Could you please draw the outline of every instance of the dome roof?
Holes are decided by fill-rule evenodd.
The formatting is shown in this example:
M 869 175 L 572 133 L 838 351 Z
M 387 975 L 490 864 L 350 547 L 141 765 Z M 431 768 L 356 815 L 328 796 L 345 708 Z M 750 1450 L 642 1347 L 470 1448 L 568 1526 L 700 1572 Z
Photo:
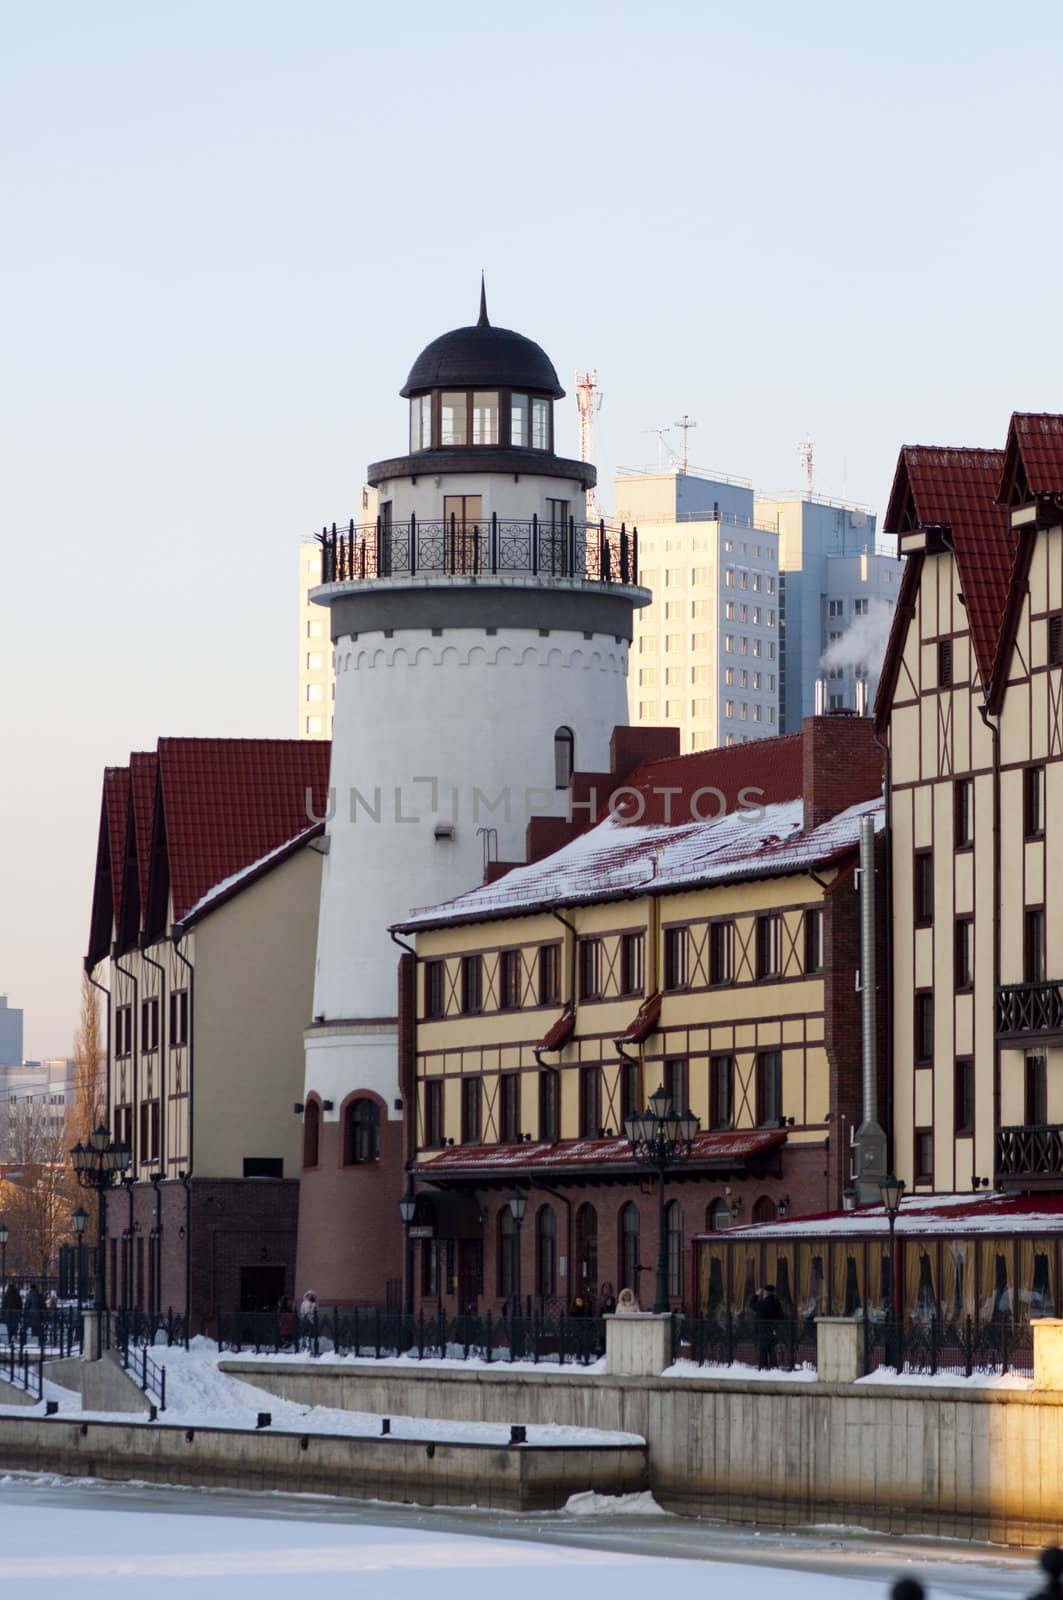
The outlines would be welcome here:
M 564 396 L 553 363 L 537 343 L 512 330 L 492 326 L 487 319 L 485 297 L 482 288 L 480 316 L 476 325 L 456 329 L 442 335 L 427 345 L 414 362 L 401 395 L 407 398 L 424 391 L 439 388 L 507 388 L 544 392 L 556 399 Z

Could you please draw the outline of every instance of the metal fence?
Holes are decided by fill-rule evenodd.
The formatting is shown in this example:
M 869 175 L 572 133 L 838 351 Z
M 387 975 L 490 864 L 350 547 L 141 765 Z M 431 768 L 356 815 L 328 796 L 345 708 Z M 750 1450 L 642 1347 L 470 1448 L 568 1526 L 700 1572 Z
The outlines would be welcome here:
M 401 1355 L 417 1359 L 481 1359 L 488 1362 L 528 1361 L 586 1365 L 605 1354 L 605 1324 L 601 1318 L 552 1317 L 543 1315 L 497 1317 L 466 1315 L 448 1317 L 446 1313 L 409 1315 L 375 1308 L 336 1309 L 324 1307 L 317 1317 L 302 1317 L 293 1312 L 222 1313 L 218 1319 L 218 1346 L 234 1351 L 304 1352 L 314 1356 L 331 1353 L 386 1359 Z
M 122 1365 L 149 1397 L 154 1397 L 158 1410 L 166 1411 L 166 1370 L 164 1365 L 152 1359 L 148 1352 L 148 1347 L 126 1344 L 122 1351 Z
M 692 1318 L 681 1312 L 673 1318 L 673 1359 L 690 1360 L 700 1365 L 728 1366 L 737 1363 L 766 1369 L 791 1370 L 802 1367 L 815 1367 L 817 1358 L 815 1323 L 807 1319 L 783 1319 L 776 1321 L 756 1317 L 753 1313 L 728 1314 L 710 1318 Z
M 943 1373 L 969 1377 L 976 1373 L 1033 1376 L 1033 1334 L 1030 1324 L 997 1319 L 982 1321 L 970 1316 L 954 1321 L 933 1318 L 903 1322 L 867 1320 L 863 1323 L 866 1371 L 888 1366 L 900 1372 L 932 1375 Z
M 363 581 L 393 577 L 519 575 L 579 579 L 602 583 L 638 584 L 638 535 L 635 529 L 598 522 L 547 522 L 537 518 L 514 520 L 491 516 L 480 524 L 454 518 L 393 523 L 379 518 L 375 524 L 332 525 L 317 536 L 322 548 L 322 582 Z
M 43 1396 L 43 1353 L 39 1350 L 34 1354 L 26 1347 L 19 1348 L 13 1344 L 0 1353 L 0 1378 L 22 1389 L 39 1401 Z
M 82 1316 L 75 1308 L 61 1307 L 54 1310 L 40 1309 L 0 1311 L 0 1360 L 4 1359 L 11 1350 L 20 1353 L 30 1349 L 56 1357 L 65 1357 L 80 1351 L 82 1343 Z
M 189 1343 L 188 1316 L 169 1308 L 164 1312 L 147 1312 L 121 1308 L 113 1313 L 113 1345 L 124 1353 L 132 1346 L 141 1347 L 164 1343 L 168 1346 L 183 1345 L 187 1350 Z

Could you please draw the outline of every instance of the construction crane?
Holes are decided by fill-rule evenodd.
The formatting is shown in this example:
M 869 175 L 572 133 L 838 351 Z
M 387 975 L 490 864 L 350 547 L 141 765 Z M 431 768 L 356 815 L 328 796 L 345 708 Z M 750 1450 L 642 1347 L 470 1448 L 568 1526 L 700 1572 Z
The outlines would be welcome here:
M 590 463 L 594 460 L 594 420 L 602 405 L 602 396 L 597 383 L 597 373 L 594 369 L 583 373 L 575 372 L 576 399 L 579 422 L 579 460 Z M 600 514 L 596 488 L 586 488 L 586 514 L 588 520 L 596 520 Z
M 811 435 L 807 433 L 799 445 L 799 454 L 804 468 L 806 484 L 806 500 L 811 501 L 814 496 L 814 444 Z
M 685 474 L 688 468 L 688 432 L 697 426 L 696 422 L 684 414 L 682 418 L 676 421 L 673 425 L 681 430 L 683 435 L 682 456 L 682 469 Z

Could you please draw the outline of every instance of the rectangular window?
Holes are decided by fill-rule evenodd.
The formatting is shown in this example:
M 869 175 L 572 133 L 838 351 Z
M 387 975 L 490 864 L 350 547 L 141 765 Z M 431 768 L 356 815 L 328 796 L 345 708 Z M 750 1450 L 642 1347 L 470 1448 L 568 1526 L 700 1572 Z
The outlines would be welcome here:
M 443 1106 L 443 1082 L 440 1078 L 425 1081 L 424 1090 L 424 1142 L 427 1147 L 438 1147 L 443 1143 L 444 1137 Z
M 599 1137 L 602 1129 L 601 1108 L 601 1070 L 596 1065 L 580 1068 L 579 1083 L 579 1128 L 581 1137 L 594 1139 Z
M 710 1127 L 718 1129 L 731 1128 L 733 1113 L 733 1087 L 734 1065 L 733 1057 L 729 1055 L 719 1055 L 711 1058 L 710 1065 Z
M 858 598 L 853 600 L 853 612 L 855 616 L 866 616 L 868 613 L 868 598 Z
M 965 917 L 955 919 L 954 930 L 954 985 L 957 990 L 967 990 L 973 986 L 973 953 L 974 931 L 973 919 Z
M 410 414 L 410 448 L 412 452 L 431 448 L 431 394 L 415 396 L 411 401 Z
M 664 1087 L 671 1099 L 675 1111 L 682 1112 L 689 1108 L 689 1064 L 687 1058 L 669 1058 L 664 1064 Z
M 645 940 L 643 932 L 624 933 L 621 942 L 621 992 L 626 995 L 637 995 L 642 993 L 644 986 L 644 960 Z
M 1045 982 L 1047 966 L 1046 962 L 1045 913 L 1043 908 L 1028 908 L 1024 915 L 1024 982 L 1037 984 Z
M 1063 612 L 1056 611 L 1047 618 L 1047 661 L 1050 666 L 1063 665 Z
M 510 412 L 510 442 L 514 447 L 527 447 L 529 437 L 529 424 L 528 395 L 513 393 L 511 397 Z
M 756 943 L 757 975 L 758 979 L 771 979 L 781 975 L 781 952 L 782 920 L 780 914 L 767 914 L 756 918 Z
M 169 1043 L 171 1048 L 185 1046 L 188 1041 L 188 990 L 175 990 L 171 992 L 169 1004 Z
M 159 999 L 153 996 L 141 1001 L 141 1048 L 143 1053 L 153 1053 L 158 1049 L 159 1039 Z
M 424 1015 L 426 1019 L 439 1018 L 445 1014 L 445 964 L 443 960 L 428 960 L 424 967 Z
M 805 912 L 804 921 L 804 971 L 809 974 L 821 971 L 823 962 L 823 918 L 821 909 L 810 909 Z
M 698 632 L 691 635 L 691 649 L 695 651 L 705 651 L 709 649 L 710 637 L 708 633 Z
M 664 987 L 669 990 L 673 990 L 685 987 L 688 981 L 687 973 L 688 940 L 687 929 L 683 928 L 666 928 L 664 932 Z
M 1023 779 L 1024 811 L 1024 833 L 1026 838 L 1035 838 L 1043 836 L 1044 826 L 1044 768 L 1040 766 L 1024 768 Z
M 642 1089 L 642 1069 L 640 1061 L 624 1059 L 620 1064 L 621 1125 L 630 1117 L 641 1113 L 644 1108 Z
M 950 688 L 953 684 L 953 643 L 951 639 L 939 641 L 937 647 L 937 678 L 938 686 L 942 688 Z
M 657 668 L 644 668 L 639 670 L 638 675 L 638 682 L 640 687 L 655 687 L 657 679 Z
M 665 637 L 665 653 L 672 653 L 677 654 L 681 652 L 682 648 L 682 636 L 678 634 L 667 634 Z
M 933 854 L 930 850 L 916 851 L 914 858 L 914 906 L 916 923 L 925 925 L 932 922 L 934 907 L 934 877 Z
M 765 1051 L 758 1053 L 756 1067 L 757 1120 L 761 1126 L 778 1126 L 782 1120 L 782 1080 L 781 1053 L 777 1051 Z
M 498 392 L 474 392 L 472 397 L 473 445 L 497 445 L 499 441 Z
M 440 442 L 442 447 L 453 446 L 464 446 L 467 442 L 467 396 L 465 392 L 444 392 L 440 395 L 440 417 L 441 421 Z
M 1029 1126 L 1045 1126 L 1047 1122 L 1047 1078 L 1046 1057 L 1042 1054 L 1029 1054 L 1025 1059 L 1024 1107 L 1025 1113 L 1025 1123 Z
M 461 1009 L 464 1014 L 476 1014 L 482 1010 L 483 994 L 483 973 L 482 958 L 478 953 L 462 957 L 461 966 Z
M 844 602 L 840 599 L 829 599 L 827 603 L 827 612 L 828 618 L 839 618 L 843 616 L 844 612 Z
M 550 401 L 543 398 L 533 397 L 531 419 L 531 448 L 544 451 L 550 449 Z
M 461 1138 L 463 1144 L 474 1144 L 480 1141 L 482 1133 L 482 1086 L 481 1079 L 477 1077 L 467 1077 L 462 1079 L 461 1108 Z
M 500 1077 L 499 1082 L 500 1109 L 499 1114 L 501 1142 L 510 1143 L 519 1142 L 521 1138 L 520 1095 L 520 1074 L 510 1073 Z
M 709 980 L 712 985 L 730 984 L 734 979 L 734 924 L 732 920 L 714 922 L 710 925 L 709 942 Z
M 560 1075 L 556 1070 L 544 1069 L 539 1073 L 539 1137 L 542 1142 L 556 1143 L 560 1136 Z
M 115 1058 L 123 1058 L 131 1055 L 133 1047 L 132 1040 L 132 1025 L 133 1015 L 132 1006 L 127 1004 L 116 1007 L 115 1016 Z
M 159 1150 L 159 1106 L 157 1101 L 141 1103 L 139 1110 L 139 1161 L 149 1163 L 157 1161 Z
M 674 621 L 679 620 L 681 613 L 681 603 L 673 601 L 665 604 L 665 621 Z
M 932 990 L 916 991 L 914 998 L 915 1035 L 914 1042 L 915 1065 L 920 1066 L 932 1065 L 934 1050 L 934 998 Z
M 579 941 L 578 952 L 579 990 L 581 999 L 590 999 L 599 998 L 601 994 L 601 941 L 597 938 L 584 938 Z
M 934 1167 L 933 1133 L 931 1129 L 915 1129 L 914 1174 L 916 1183 L 929 1185 L 933 1184 Z
M 956 849 L 970 848 L 972 841 L 972 780 L 968 778 L 957 779 L 954 786 L 954 845 Z
M 710 702 L 708 698 L 704 698 L 699 697 L 693 699 L 691 703 L 692 716 L 696 718 L 704 718 L 709 716 L 710 712 Z
M 970 1134 L 974 1129 L 974 1062 L 969 1059 L 960 1059 L 955 1064 L 954 1106 L 954 1131 L 957 1135 Z
M 500 1004 L 502 1009 L 515 1009 L 521 1006 L 522 973 L 521 950 L 504 950 L 500 955 Z

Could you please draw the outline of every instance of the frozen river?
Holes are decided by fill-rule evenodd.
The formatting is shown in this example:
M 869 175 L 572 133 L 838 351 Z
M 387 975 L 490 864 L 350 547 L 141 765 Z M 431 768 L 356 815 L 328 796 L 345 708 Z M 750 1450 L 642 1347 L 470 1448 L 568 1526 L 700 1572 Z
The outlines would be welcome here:
M 79 1600 L 132 1599 L 137 1584 L 176 1578 L 193 1600 L 289 1597 L 301 1579 L 366 1575 L 356 1592 L 390 1600 L 497 1600 L 541 1600 L 546 1585 L 561 1599 L 602 1583 L 611 1600 L 639 1600 L 661 1583 L 702 1585 L 707 1575 L 692 1568 L 693 1561 L 718 1563 L 712 1579 L 746 1600 L 777 1600 L 783 1568 L 786 1600 L 880 1600 L 894 1576 L 919 1576 L 932 1596 L 1027 1597 L 1040 1586 L 1032 1559 L 965 1545 L 894 1539 L 825 1529 L 798 1534 L 744 1531 L 660 1514 L 508 1514 L 423 1510 L 302 1497 L 128 1486 L 25 1475 L 0 1478 L 0 1578 L 33 1583 L 35 1593 L 48 1597 L 76 1580 Z

